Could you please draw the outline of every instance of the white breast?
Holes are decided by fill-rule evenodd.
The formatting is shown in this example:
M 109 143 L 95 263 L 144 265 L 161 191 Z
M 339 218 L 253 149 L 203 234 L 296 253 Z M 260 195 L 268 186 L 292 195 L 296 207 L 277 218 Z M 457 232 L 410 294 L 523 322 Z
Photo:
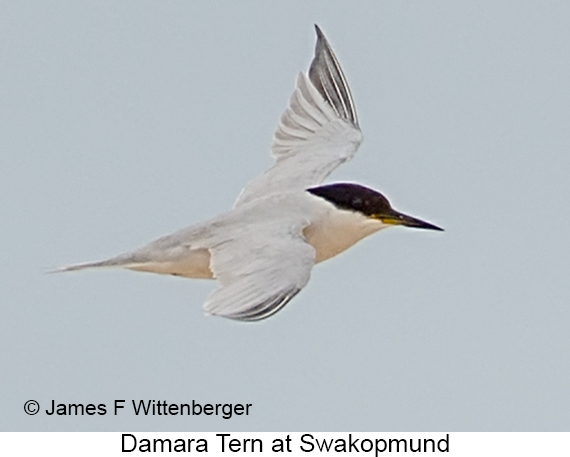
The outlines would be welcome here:
M 371 219 L 362 214 L 351 211 L 344 210 L 340 210 L 327 203 L 330 207 L 327 211 L 322 213 L 317 219 L 304 229 L 304 235 L 307 240 L 316 250 L 316 264 L 337 255 L 352 246 L 357 242 L 366 237 L 388 226 L 377 220 Z

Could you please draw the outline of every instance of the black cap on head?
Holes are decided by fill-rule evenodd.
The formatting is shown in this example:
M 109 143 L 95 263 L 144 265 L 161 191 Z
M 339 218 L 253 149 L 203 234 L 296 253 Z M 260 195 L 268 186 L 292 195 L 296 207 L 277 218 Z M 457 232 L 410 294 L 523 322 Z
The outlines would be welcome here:
M 362 213 L 367 216 L 391 213 L 392 209 L 390 203 L 382 194 L 366 187 L 360 185 L 349 183 L 338 183 L 307 189 L 311 194 L 321 197 L 333 204 L 340 209 L 351 210 Z
M 307 191 L 316 196 L 323 198 L 340 209 L 358 212 L 370 218 L 379 220 L 388 225 L 402 225 L 410 227 L 442 231 L 443 229 L 434 225 L 413 217 L 400 213 L 392 208 L 388 200 L 380 193 L 366 187 L 357 184 L 347 183 L 338 183 L 307 189 Z

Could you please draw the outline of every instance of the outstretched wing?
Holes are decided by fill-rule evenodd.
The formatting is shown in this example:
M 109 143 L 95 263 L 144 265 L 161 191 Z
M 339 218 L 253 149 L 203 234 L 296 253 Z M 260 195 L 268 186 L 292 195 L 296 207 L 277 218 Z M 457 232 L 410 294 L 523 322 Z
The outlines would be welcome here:
M 254 321 L 266 318 L 277 312 L 295 296 L 308 282 L 315 257 L 315 250 L 302 236 L 302 225 L 291 226 L 269 223 L 250 227 L 247 233 L 210 247 L 211 258 L 210 267 L 220 284 L 219 288 L 209 296 L 203 307 L 206 313 L 244 321 Z
M 271 151 L 277 163 L 245 186 L 237 200 L 235 206 L 241 205 L 260 197 L 273 193 L 287 190 L 304 189 L 320 184 L 334 169 L 344 162 L 351 159 L 362 141 L 362 136 L 351 94 L 339 63 L 322 31 L 316 25 L 317 39 L 315 55 L 307 75 L 302 73 L 298 75 L 294 92 L 275 132 Z

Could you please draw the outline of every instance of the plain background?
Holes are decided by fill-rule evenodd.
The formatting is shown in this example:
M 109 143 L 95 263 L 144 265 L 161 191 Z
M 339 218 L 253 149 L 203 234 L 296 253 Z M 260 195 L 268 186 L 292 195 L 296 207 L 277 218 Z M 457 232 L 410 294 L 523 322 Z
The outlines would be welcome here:
M 570 221 L 570 3 L 563 1 L 274 1 L 155 1 L 37 1 L 0 3 L 0 283 L 0 431 L 220 430 L 235 431 L 404 431 L 553 431 L 570 429 L 570 243 L 567 238 Z M 292 90 L 296 73 L 307 68 L 315 48 L 314 23 L 320 24 L 341 61 L 354 96 L 365 141 L 354 160 L 337 171 L 330 180 L 359 182 L 384 192 L 397 209 L 445 227 L 443 233 L 394 228 L 368 238 L 344 254 L 314 269 L 310 284 L 283 311 L 263 323 L 247 324 L 203 316 L 201 305 L 216 283 L 120 271 L 49 275 L 44 272 L 55 266 L 104 258 L 141 245 L 157 237 L 229 209 L 244 184 L 272 163 L 268 153 L 274 128 Z M 172 416 L 137 417 L 128 410 L 117 416 L 112 415 L 113 399 L 253 404 L 251 415 L 231 418 Z M 50 417 L 42 410 L 51 403 L 107 403 L 108 415 Z M 43 405 L 37 416 L 26 416 L 22 405 L 31 398 Z

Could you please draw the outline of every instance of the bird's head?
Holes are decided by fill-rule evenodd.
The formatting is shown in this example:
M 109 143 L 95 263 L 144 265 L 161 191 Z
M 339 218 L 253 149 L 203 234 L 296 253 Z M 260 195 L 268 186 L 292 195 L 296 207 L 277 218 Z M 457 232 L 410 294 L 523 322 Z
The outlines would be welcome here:
M 360 185 L 349 183 L 338 183 L 307 189 L 307 191 L 314 195 L 322 198 L 335 205 L 338 209 L 348 210 L 360 213 L 370 219 L 379 221 L 386 225 L 401 225 L 414 228 L 443 231 L 443 229 L 432 224 L 399 212 L 393 209 L 387 198 L 378 192 Z

